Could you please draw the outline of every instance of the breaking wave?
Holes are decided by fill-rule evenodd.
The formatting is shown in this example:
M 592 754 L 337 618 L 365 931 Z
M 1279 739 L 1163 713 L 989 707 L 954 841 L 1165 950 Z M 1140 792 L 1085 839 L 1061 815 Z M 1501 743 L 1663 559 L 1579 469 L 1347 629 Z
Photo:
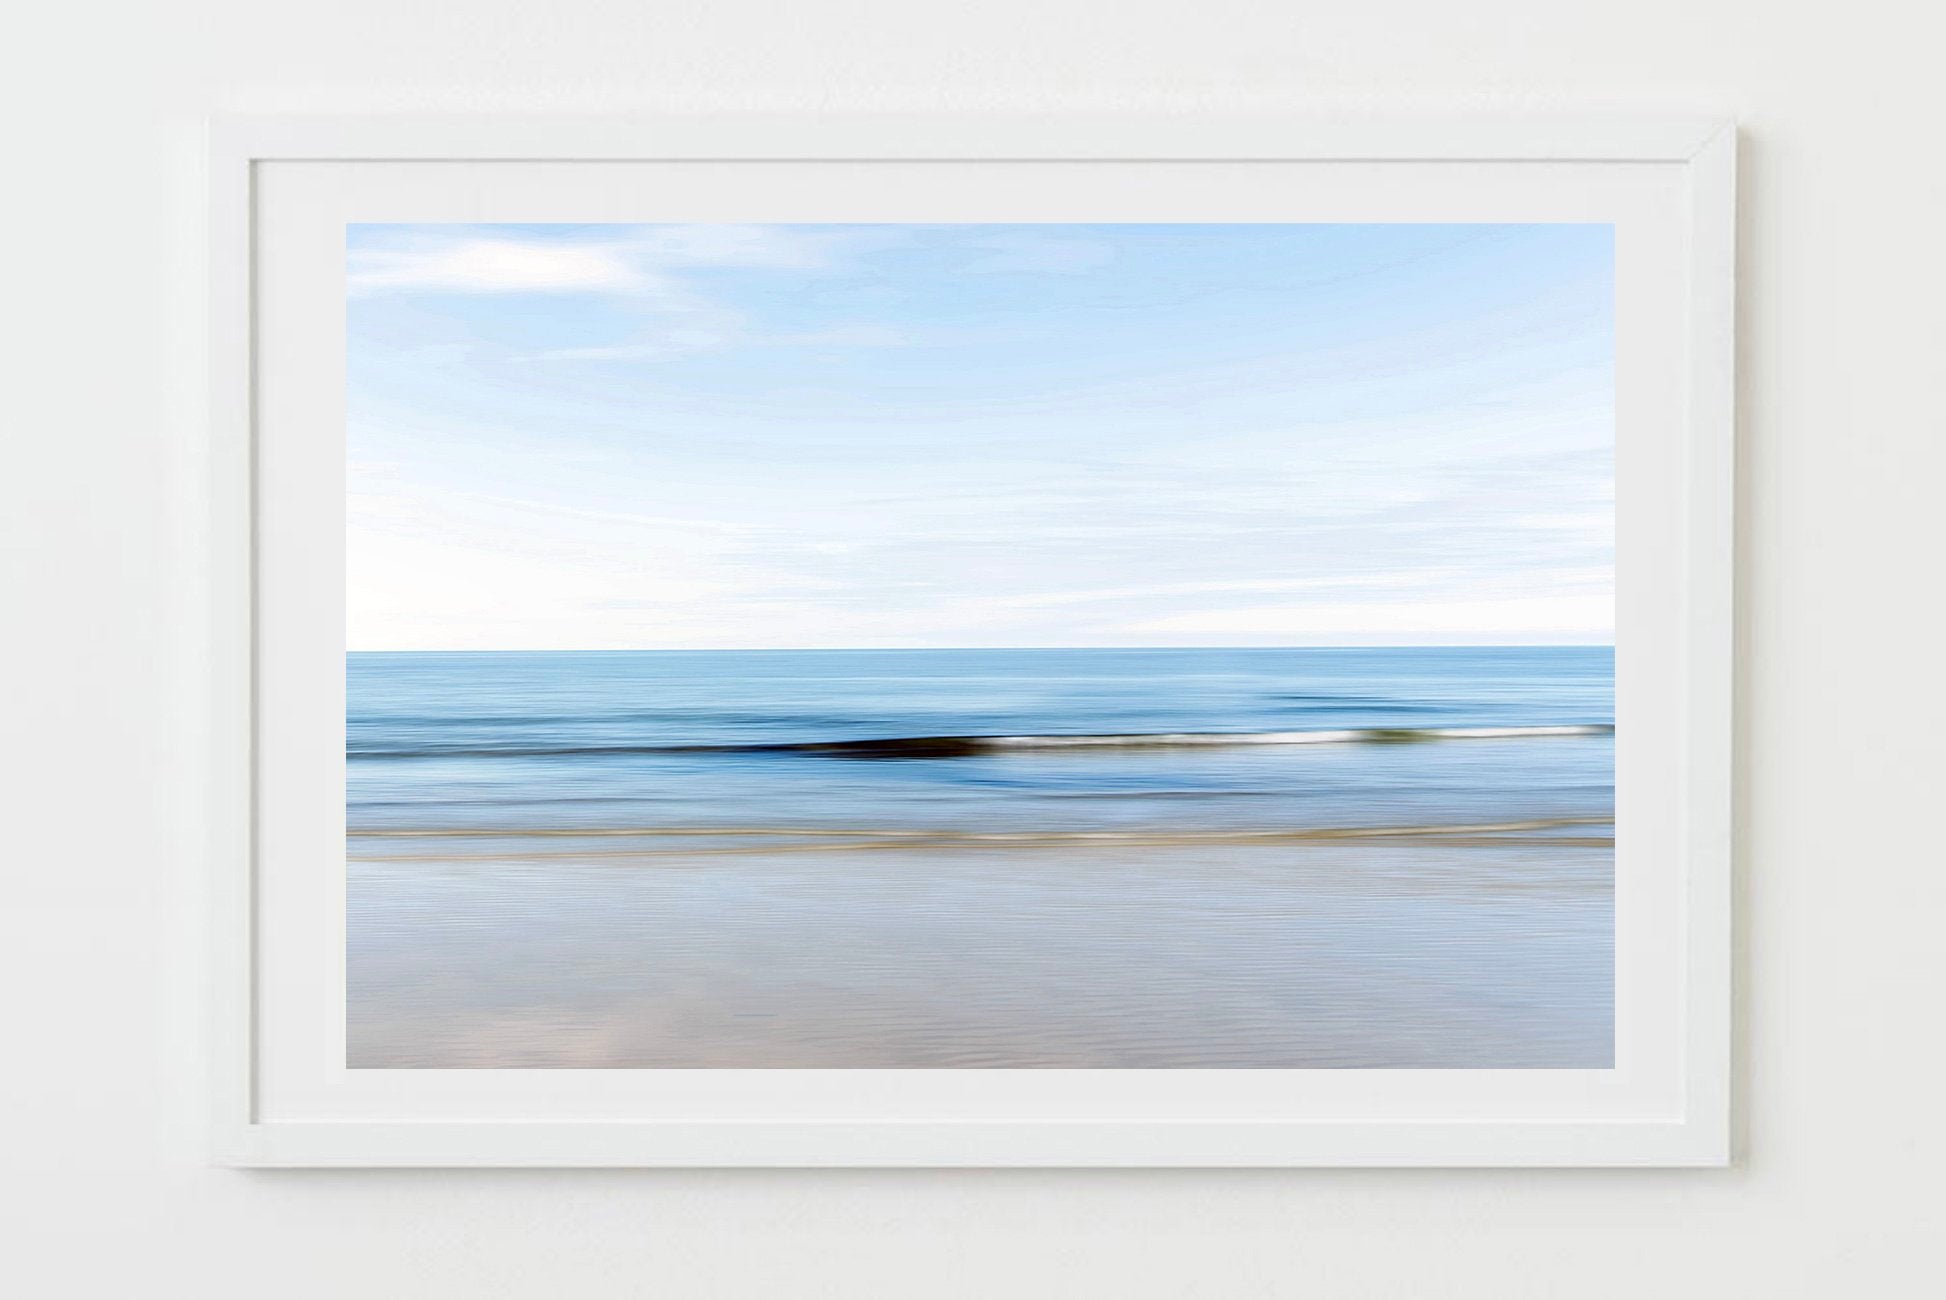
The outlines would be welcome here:
M 795 742 L 628 744 L 579 744 L 431 745 L 416 747 L 349 747 L 347 756 L 353 759 L 658 755 L 662 754 L 790 754 L 866 760 L 918 760 L 959 758 L 1006 752 L 1087 748 L 1152 749 L 1353 744 L 1400 744 L 1476 739 L 1519 739 L 1608 735 L 1615 729 L 1606 723 L 1544 726 L 1394 728 L 1364 728 L 1303 731 L 989 735 L 929 735 Z

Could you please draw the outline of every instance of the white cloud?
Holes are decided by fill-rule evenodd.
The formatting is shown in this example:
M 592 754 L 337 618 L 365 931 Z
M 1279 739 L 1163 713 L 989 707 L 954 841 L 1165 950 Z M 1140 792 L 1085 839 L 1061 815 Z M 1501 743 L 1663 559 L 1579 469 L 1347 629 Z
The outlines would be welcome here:
M 348 286 L 356 293 L 399 291 L 470 293 L 597 292 L 638 294 L 662 289 L 666 284 L 618 245 L 571 244 L 492 237 L 416 240 L 392 247 L 353 249 L 348 262 Z
M 724 225 L 633 226 L 622 236 L 597 235 L 571 240 L 515 235 L 485 235 L 464 226 L 452 233 L 424 234 L 351 248 L 348 259 L 348 285 L 354 293 L 415 292 L 489 294 L 584 292 L 660 297 L 676 292 L 670 271 L 716 267 L 804 268 L 824 265 L 829 259 L 831 238 L 777 227 Z
M 535 354 L 534 360 L 643 361 L 747 345 L 835 348 L 893 348 L 911 341 L 900 330 L 874 323 L 845 323 L 797 333 L 757 333 L 743 315 L 699 292 L 690 271 L 723 267 L 811 268 L 827 265 L 841 236 L 764 226 L 673 225 L 630 228 L 627 234 L 567 240 L 518 235 L 490 235 L 464 228 L 452 233 L 422 233 L 353 247 L 348 254 L 348 289 L 355 295 L 426 293 L 493 295 L 592 293 L 622 298 L 648 319 L 615 343 L 552 349 Z

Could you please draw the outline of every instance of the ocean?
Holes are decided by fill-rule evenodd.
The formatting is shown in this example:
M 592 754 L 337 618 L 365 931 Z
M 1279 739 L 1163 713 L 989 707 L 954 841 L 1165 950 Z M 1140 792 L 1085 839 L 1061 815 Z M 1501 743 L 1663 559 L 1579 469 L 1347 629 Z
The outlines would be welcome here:
M 430 1067 L 1603 1067 L 1612 1064 L 1613 664 L 1608 647 L 357 653 L 347 659 L 348 1059 L 353 1066 Z

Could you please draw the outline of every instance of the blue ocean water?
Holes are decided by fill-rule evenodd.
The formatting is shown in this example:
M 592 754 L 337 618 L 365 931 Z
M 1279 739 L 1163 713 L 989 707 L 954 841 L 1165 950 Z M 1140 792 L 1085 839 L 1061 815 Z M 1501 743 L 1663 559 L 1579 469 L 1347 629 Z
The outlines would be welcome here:
M 1156 649 L 359 653 L 348 657 L 348 823 L 354 829 L 820 827 L 1050 830 L 1408 826 L 1607 816 L 1613 809 L 1613 651 L 1605 647 L 1341 649 Z

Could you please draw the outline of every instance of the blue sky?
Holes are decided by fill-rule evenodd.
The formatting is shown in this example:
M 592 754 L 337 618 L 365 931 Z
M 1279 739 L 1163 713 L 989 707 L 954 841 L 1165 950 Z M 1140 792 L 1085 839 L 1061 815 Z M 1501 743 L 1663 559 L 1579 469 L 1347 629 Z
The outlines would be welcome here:
M 1612 639 L 1613 256 L 1607 225 L 355 226 L 348 231 L 349 448 L 348 633 L 351 649 L 1606 643 Z

